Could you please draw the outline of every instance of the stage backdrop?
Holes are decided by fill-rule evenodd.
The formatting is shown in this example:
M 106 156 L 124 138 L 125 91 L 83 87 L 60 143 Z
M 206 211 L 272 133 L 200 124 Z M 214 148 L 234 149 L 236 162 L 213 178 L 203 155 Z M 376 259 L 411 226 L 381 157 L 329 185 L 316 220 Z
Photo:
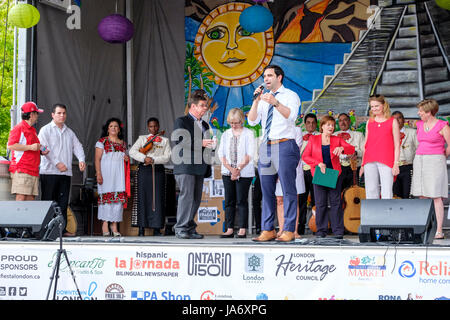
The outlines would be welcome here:
M 360 31 L 367 29 L 366 19 L 371 15 L 370 0 L 354 1 L 334 1 L 328 0 L 310 1 L 305 4 L 301 1 L 282 1 L 268 2 L 263 5 L 270 10 L 274 20 L 273 27 L 264 32 L 254 33 L 245 31 L 239 23 L 239 17 L 244 10 L 256 4 L 254 1 L 244 1 L 192 0 L 186 2 L 186 18 L 185 22 L 186 44 L 185 87 L 186 98 L 190 92 L 198 88 L 204 88 L 212 98 L 212 123 L 217 127 L 226 126 L 226 117 L 230 108 L 239 107 L 247 111 L 251 105 L 253 92 L 263 81 L 263 68 L 270 64 L 280 65 L 285 72 L 284 85 L 298 93 L 302 101 L 312 100 L 313 89 L 322 88 L 324 76 L 334 74 L 335 65 L 343 62 L 344 54 L 351 52 L 351 43 L 359 39 Z
M 302 102 L 297 123 L 301 125 L 303 114 L 309 112 L 335 115 L 352 110 L 352 116 L 368 116 L 368 96 L 375 93 L 385 95 L 393 110 L 400 110 L 409 118 L 417 118 L 416 104 L 424 98 L 435 98 L 440 104 L 439 116 L 447 117 L 450 113 L 450 66 L 448 62 L 450 38 L 450 12 L 438 7 L 433 0 L 417 4 L 413 1 L 351 1 L 343 0 L 281 1 L 263 2 L 263 6 L 271 11 L 273 18 L 273 26 L 264 32 L 254 33 L 245 31 L 239 21 L 240 14 L 251 6 L 260 5 L 251 0 L 232 1 L 218 0 L 187 0 L 185 10 L 186 60 L 185 65 L 185 99 L 196 88 L 204 88 L 211 97 L 211 112 L 208 116 L 214 128 L 222 131 L 227 127 L 226 116 L 231 108 L 238 107 L 247 112 L 252 102 L 252 93 L 263 81 L 262 75 L 264 67 L 270 64 L 280 65 L 286 73 L 284 81 L 285 86 L 297 92 Z

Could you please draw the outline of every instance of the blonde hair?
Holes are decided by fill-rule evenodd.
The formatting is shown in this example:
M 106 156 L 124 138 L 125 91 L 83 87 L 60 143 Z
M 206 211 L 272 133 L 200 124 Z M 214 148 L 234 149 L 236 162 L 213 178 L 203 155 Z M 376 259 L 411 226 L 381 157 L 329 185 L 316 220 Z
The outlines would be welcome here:
M 321 134 L 323 131 L 322 127 L 329 122 L 333 122 L 334 126 L 336 123 L 336 121 L 332 116 L 328 115 L 324 115 L 320 120 L 320 126 L 319 130 Z
M 434 99 L 426 99 L 424 100 L 423 100 L 417 104 L 417 108 L 422 108 L 424 112 L 429 113 L 427 112 L 431 112 L 432 115 L 435 116 L 439 110 L 439 106 L 436 100 Z
M 375 101 L 379 102 L 383 104 L 383 113 L 385 118 L 388 119 L 391 117 L 391 113 L 389 104 L 385 97 L 382 95 L 376 94 L 369 97 L 369 105 L 371 101 Z M 370 110 L 369 113 L 370 118 L 374 118 L 375 117 L 372 112 L 372 110 Z
M 243 111 L 239 108 L 234 108 L 230 110 L 227 117 L 227 122 L 229 125 L 231 121 L 232 123 L 232 120 L 238 120 L 243 124 L 245 121 L 245 117 Z

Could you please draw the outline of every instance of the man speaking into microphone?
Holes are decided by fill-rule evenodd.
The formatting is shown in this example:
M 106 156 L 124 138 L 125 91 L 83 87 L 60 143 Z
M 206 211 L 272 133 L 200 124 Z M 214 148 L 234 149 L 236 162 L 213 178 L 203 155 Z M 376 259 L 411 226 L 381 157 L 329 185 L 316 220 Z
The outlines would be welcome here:
M 297 209 L 296 168 L 300 160 L 300 151 L 296 141 L 295 121 L 300 107 L 300 98 L 295 92 L 283 86 L 284 72 L 278 65 L 268 65 L 264 71 L 264 85 L 269 92 L 263 94 L 263 87 L 258 87 L 254 93 L 254 100 L 248 115 L 248 123 L 253 126 L 261 122 L 263 138 L 260 145 L 258 167 L 263 197 L 262 201 L 263 205 L 261 227 L 262 233 L 257 237 L 251 240 L 261 242 L 276 240 L 282 242 L 293 241 L 296 221 Z M 279 179 L 282 187 L 284 210 L 284 223 L 283 232 L 278 238 L 274 226 L 274 221 L 276 213 L 276 201 L 275 192 L 277 179 Z

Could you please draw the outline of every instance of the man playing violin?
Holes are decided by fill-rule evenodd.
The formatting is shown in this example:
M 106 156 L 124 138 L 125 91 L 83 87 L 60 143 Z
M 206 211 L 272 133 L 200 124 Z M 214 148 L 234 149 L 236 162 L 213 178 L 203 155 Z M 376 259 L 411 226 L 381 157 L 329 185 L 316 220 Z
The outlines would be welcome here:
M 169 139 L 162 136 L 165 131 L 159 132 L 159 119 L 151 117 L 147 120 L 147 124 L 149 135 L 141 135 L 132 147 L 129 153 L 130 157 L 139 162 L 137 177 L 138 181 L 137 202 L 137 220 L 139 228 L 139 236 L 144 236 L 145 232 L 145 228 L 153 228 L 153 235 L 161 235 L 160 229 L 163 228 L 165 207 L 164 202 L 165 164 L 169 162 L 171 155 L 171 151 Z

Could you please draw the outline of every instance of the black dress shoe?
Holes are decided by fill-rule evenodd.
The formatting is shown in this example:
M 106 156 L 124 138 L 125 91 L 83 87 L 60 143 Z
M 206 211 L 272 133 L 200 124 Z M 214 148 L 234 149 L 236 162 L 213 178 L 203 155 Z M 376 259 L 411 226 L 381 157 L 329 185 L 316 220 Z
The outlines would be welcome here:
M 144 236 L 145 234 L 145 228 L 143 227 L 139 227 L 139 231 L 138 236 Z
M 232 234 L 224 234 L 220 235 L 220 238 L 233 238 L 234 237 L 234 233 L 230 233 Z
M 204 235 L 198 234 L 195 230 L 194 232 L 190 233 L 190 238 L 193 239 L 203 239 L 204 237 Z
M 326 236 L 326 234 L 317 234 L 316 232 L 316 236 L 315 234 L 316 238 L 325 238 Z
M 153 236 L 162 236 L 162 233 L 161 233 L 159 228 L 154 228 L 153 231 Z
M 175 234 L 176 238 L 181 239 L 191 239 L 191 235 L 188 232 L 184 231 L 180 231 Z

